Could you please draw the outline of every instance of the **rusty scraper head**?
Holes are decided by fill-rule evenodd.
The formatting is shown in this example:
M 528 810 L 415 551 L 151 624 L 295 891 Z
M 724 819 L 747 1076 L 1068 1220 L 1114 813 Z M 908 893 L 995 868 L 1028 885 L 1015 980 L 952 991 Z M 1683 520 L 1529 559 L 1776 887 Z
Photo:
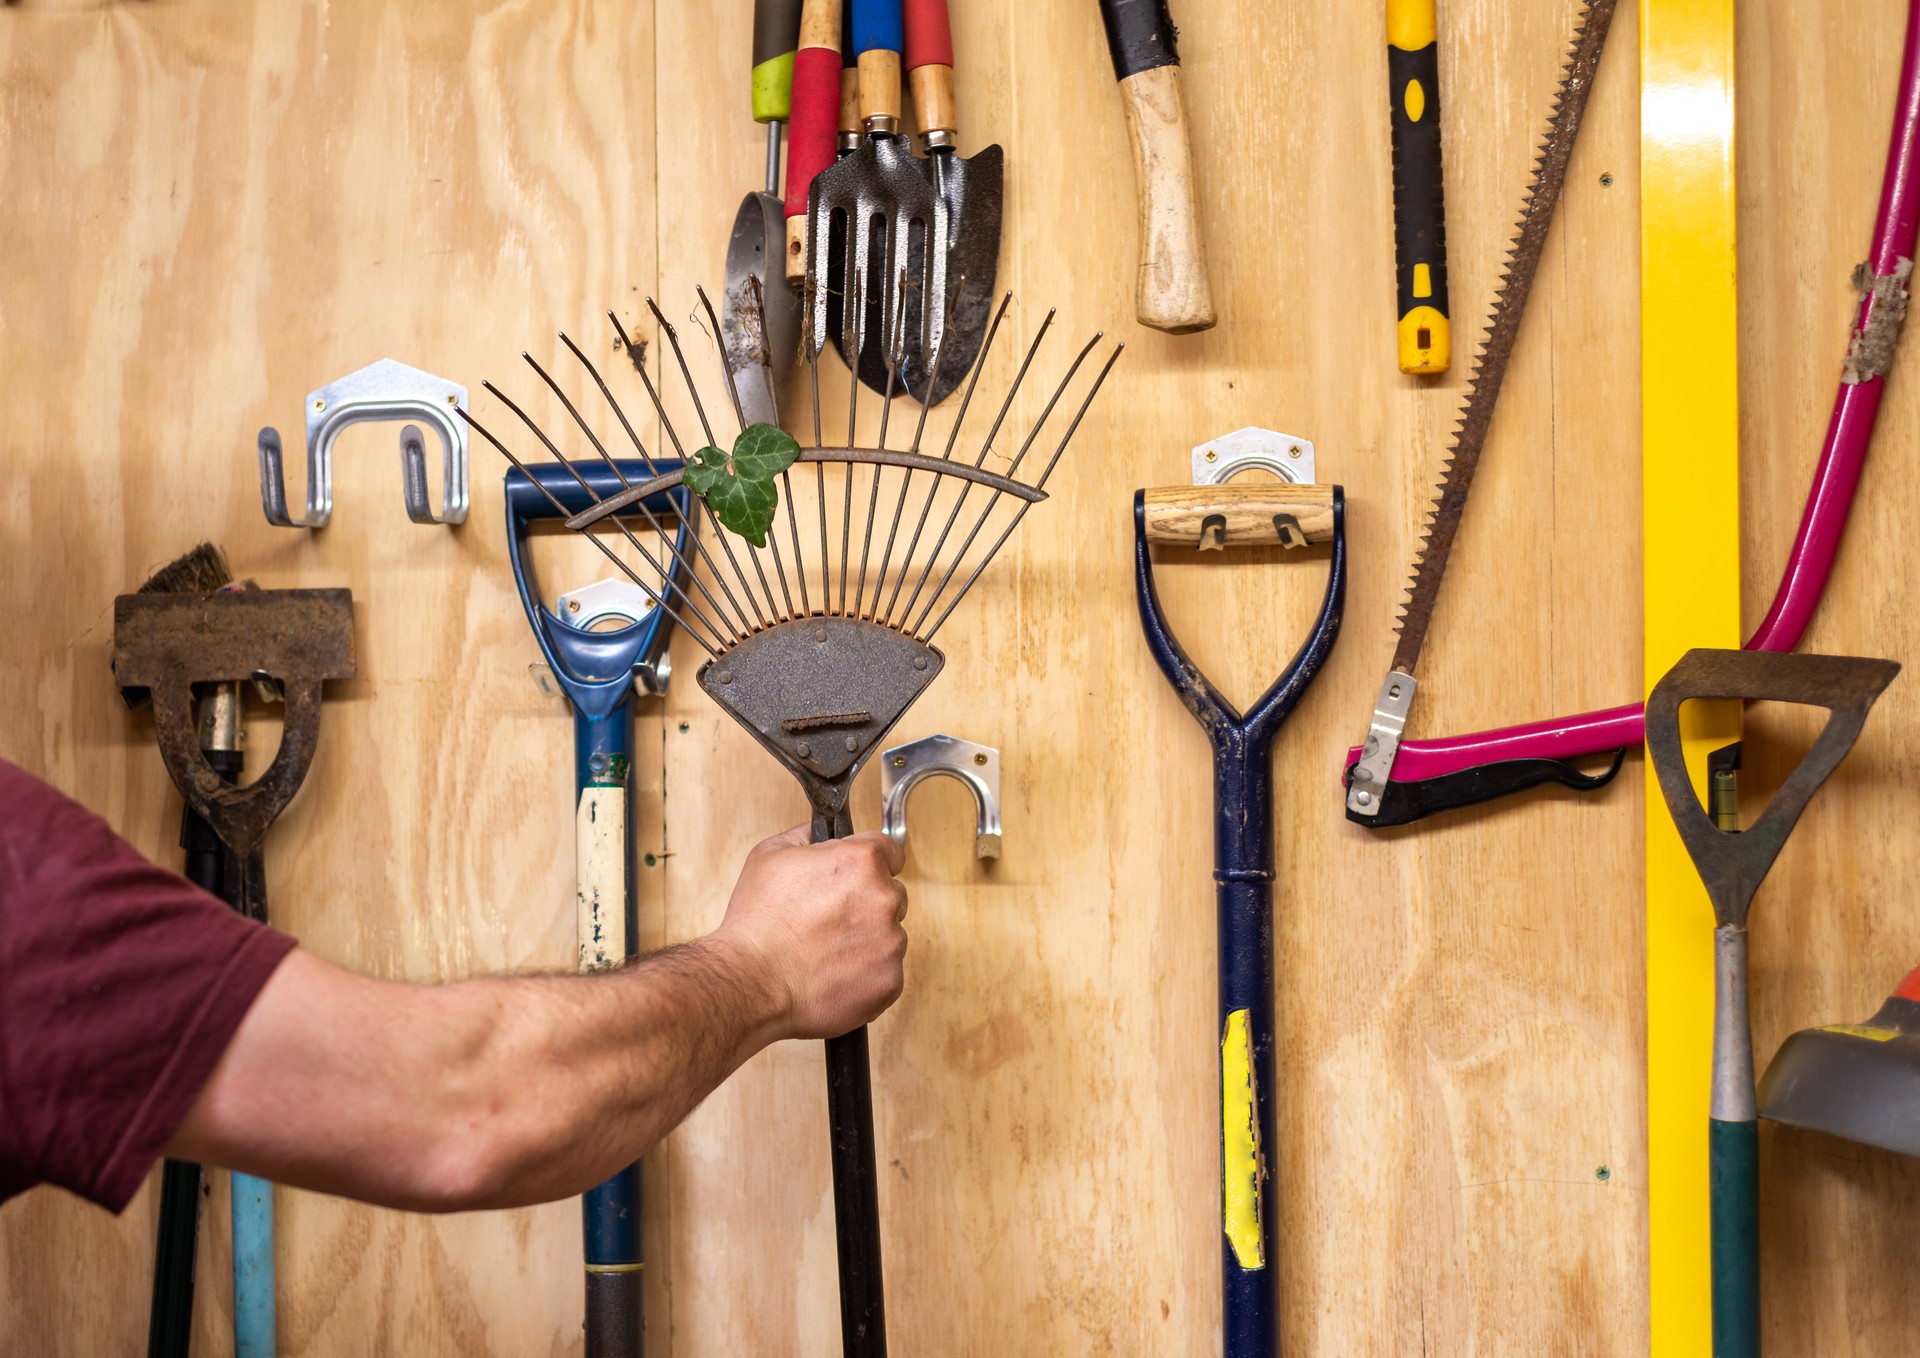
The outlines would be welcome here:
M 1646 741 L 1669 811 L 1710 896 L 1719 926 L 1745 927 L 1751 902 L 1811 798 L 1851 750 L 1875 701 L 1900 671 L 1898 662 L 1869 658 L 1694 648 L 1663 677 L 1648 699 L 1645 712 Z M 1831 715 L 1820 735 L 1756 820 L 1745 831 L 1718 830 L 1702 806 L 1688 775 L 1679 725 L 1680 705 L 1691 699 L 1733 699 L 1782 702 L 1827 708 Z
M 258 850 L 267 831 L 297 791 L 311 763 L 317 742 L 323 682 L 355 676 L 351 595 L 346 589 L 236 590 L 213 593 L 138 593 L 116 597 L 113 664 L 116 680 L 130 699 L 150 697 L 163 761 L 186 802 L 210 824 L 231 853 L 244 860 Z M 202 752 L 195 722 L 195 685 L 260 678 L 276 680 L 285 697 L 284 729 L 276 757 L 257 781 L 242 787 L 227 782 L 215 771 Z

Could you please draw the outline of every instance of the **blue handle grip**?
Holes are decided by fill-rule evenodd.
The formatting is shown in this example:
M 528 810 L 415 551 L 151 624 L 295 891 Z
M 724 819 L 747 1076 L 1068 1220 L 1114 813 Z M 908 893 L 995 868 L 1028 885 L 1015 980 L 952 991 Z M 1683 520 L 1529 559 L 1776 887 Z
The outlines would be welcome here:
M 273 1203 L 271 1182 L 250 1175 L 235 1173 L 231 1176 L 232 1256 L 234 1279 L 234 1329 L 236 1358 L 276 1358 L 276 1324 Z
M 856 56 L 875 49 L 899 53 L 904 49 L 902 0 L 852 0 L 853 49 Z

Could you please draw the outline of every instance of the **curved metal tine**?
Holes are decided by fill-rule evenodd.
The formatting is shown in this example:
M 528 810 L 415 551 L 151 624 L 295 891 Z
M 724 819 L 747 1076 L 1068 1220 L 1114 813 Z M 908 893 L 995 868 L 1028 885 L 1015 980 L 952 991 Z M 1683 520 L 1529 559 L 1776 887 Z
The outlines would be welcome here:
M 848 466 L 843 477 L 842 538 L 839 577 L 839 606 L 836 612 L 843 617 L 846 613 L 846 590 L 848 563 L 850 552 L 850 530 L 852 499 L 852 468 Z M 856 274 L 849 265 L 843 277 L 843 343 L 845 343 L 845 314 L 855 310 L 864 318 L 866 277 L 864 267 Z M 857 446 L 857 414 L 860 386 L 857 350 L 849 348 L 846 352 L 849 384 L 847 447 Z M 864 320 L 860 332 L 864 338 Z
M 717 648 L 697 629 L 689 625 L 685 619 L 658 591 L 638 576 L 622 558 L 594 534 L 581 534 L 598 549 L 650 599 L 667 613 L 684 632 L 695 640 L 712 657 L 717 657 L 728 648 L 724 643 Z M 565 506 L 533 475 L 531 470 L 483 425 L 476 420 L 463 408 L 458 408 L 459 413 L 471 428 L 479 433 L 536 487 L 560 513 L 566 514 Z
M 1040 478 L 1033 485 L 1042 491 L 1107 377 L 1125 349 L 1125 344 L 1120 342 L 1100 370 L 1051 457 Z M 991 562 L 1018 526 L 1032 502 L 1022 501 L 1008 525 L 921 640 L 929 644 L 952 611 L 977 582 L 987 563 Z M 964 547 L 955 564 L 964 558 Z
M 709 422 L 675 328 L 667 320 L 654 301 L 649 297 L 647 304 L 664 332 L 673 351 L 685 385 L 709 446 L 717 447 L 718 442 Z M 748 542 L 747 551 L 754 568 L 770 612 L 776 620 L 783 616 L 773 597 L 757 548 Z M 716 532 L 724 542 L 725 533 L 723 527 Z M 698 289 L 701 302 L 706 303 L 704 291 Z M 713 334 L 718 334 L 717 322 Z
M 928 399 L 938 381 L 946 349 L 947 339 L 953 328 L 960 294 L 964 289 L 965 281 L 962 276 L 950 297 L 948 312 L 936 347 L 926 395 L 923 400 L 909 452 L 919 452 L 930 405 Z M 909 467 L 903 475 L 876 582 L 876 592 L 872 611 L 864 616 L 871 621 L 877 613 L 913 472 Z
M 657 478 L 659 469 L 595 365 L 564 331 L 559 337 L 590 375 L 650 473 Z M 710 555 L 697 530 L 689 532 L 688 537 L 695 554 L 707 563 L 739 619 L 736 635 L 743 637 L 752 631 L 738 602 L 734 599 L 716 560 Z M 717 612 L 727 619 L 730 629 L 735 623 L 699 575 L 692 562 L 688 561 L 687 576 Z M 601 449 L 601 455 L 624 485 L 632 485 L 620 468 L 618 462 Z M 614 314 L 609 312 L 623 347 L 628 347 L 630 343 Z
M 280 436 L 276 428 L 267 425 L 259 430 L 257 438 L 257 458 L 260 476 L 263 512 L 269 524 L 276 526 L 314 528 L 324 526 L 331 514 L 331 474 L 330 463 L 324 468 L 317 466 L 312 447 L 308 451 L 307 512 L 296 519 L 288 509 L 284 477 L 284 454 Z
M 673 445 L 677 456 L 684 464 L 687 459 L 687 452 L 665 409 L 664 403 L 644 364 L 636 362 L 635 366 L 669 440 Z M 724 531 L 716 531 L 714 536 L 719 543 L 759 622 L 759 630 L 769 625 L 741 568 Z M 650 296 L 646 303 L 660 324 L 672 330 Z M 616 319 L 615 323 L 625 341 L 625 332 Z M 726 587 L 723 580 L 723 586 L 732 598 L 730 587 Z
M 795 616 L 792 598 L 776 535 L 770 524 L 766 537 L 773 557 L 785 607 L 784 616 L 790 618 Z M 726 360 L 722 343 L 721 367 L 739 428 L 744 431 L 747 421 L 731 365 Z M 696 285 L 696 294 L 706 314 L 713 335 L 717 337 L 722 333 L 717 315 L 703 286 Z M 769 590 L 769 604 L 773 600 Z M 756 555 L 755 562 L 758 571 L 758 559 Z
M 816 449 L 822 446 L 821 405 L 818 367 L 818 360 L 822 346 L 814 329 L 813 311 L 807 313 L 806 347 L 812 408 L 813 442 Z M 820 564 L 823 612 L 831 612 L 826 491 L 823 464 L 816 462 L 816 504 L 819 518 L 821 551 Z M 813 282 L 810 264 L 809 285 Z
M 684 589 L 676 584 L 671 571 L 654 557 L 632 532 L 619 515 L 613 515 L 613 520 L 616 527 L 634 548 L 646 560 L 650 567 L 660 573 L 666 595 L 670 598 L 677 591 L 683 602 L 717 636 L 724 630 L 717 625 L 687 597 Z M 483 387 L 517 416 L 546 448 L 591 499 L 597 502 L 600 498 L 569 460 L 558 449 L 548 437 L 513 400 L 500 391 L 491 381 L 483 383 Z M 489 435 L 490 440 L 505 451 L 504 447 Z M 670 541 L 662 531 L 661 538 L 671 546 Z M 469 424 L 479 428 L 469 417 Z M 531 364 L 531 357 L 523 354 Z M 591 531 L 584 536 L 592 538 Z M 660 597 L 657 590 L 654 597 Z
M 1012 293 L 1008 290 L 996 311 L 976 363 L 969 375 L 965 391 L 942 453 L 942 460 L 950 460 L 979 379 L 1000 327 L 1012 301 Z M 942 478 L 936 477 L 929 486 L 920 510 L 914 531 L 886 607 L 878 620 L 890 627 L 893 610 L 905 581 L 911 573 L 912 564 Z
M 800 590 L 802 615 L 811 615 L 811 611 L 806 582 L 806 563 L 798 535 L 797 521 L 789 470 L 783 469 L 781 473 L 791 540 L 793 545 L 796 582 Z M 749 275 L 748 284 L 763 349 L 769 347 L 765 303 L 765 292 L 759 275 Z M 776 425 L 781 427 L 778 382 L 770 382 L 768 388 Z
M 522 354 L 526 361 L 560 402 L 581 432 L 622 485 L 630 489 L 632 483 L 582 416 L 574 403 L 545 369 L 529 355 Z M 670 534 L 642 499 L 635 505 L 689 580 L 697 586 L 714 610 L 725 615 L 718 602 L 696 574 L 693 561 L 678 546 L 674 535 Z M 691 609 L 698 610 L 678 578 L 679 574 L 677 570 L 666 579 L 669 587 L 678 591 Z M 558 337 L 582 361 L 597 380 L 598 375 L 566 334 L 562 332 Z M 726 618 L 727 630 L 733 630 L 734 619 Z M 650 470 L 658 471 L 650 458 L 645 461 Z M 698 545 L 698 534 L 689 534 L 689 539 Z M 612 405 L 612 399 L 602 383 L 602 391 Z M 735 635 L 743 637 L 748 629 L 742 628 Z M 713 626 L 716 633 L 724 630 L 717 626 Z M 620 523 L 619 517 L 615 516 L 616 525 Z M 552 446 L 542 435 L 542 440 Z
M 975 460 L 974 467 L 981 467 L 1010 410 L 1012 404 L 1056 316 L 1056 309 L 1050 309 L 1034 337 Z M 963 485 L 938 538 L 933 544 L 925 567 L 903 611 L 900 630 L 912 635 L 912 628 L 906 625 L 925 585 L 938 563 L 941 551 L 969 495 L 971 485 Z
M 610 310 L 607 314 L 624 351 L 630 355 L 661 421 L 662 426 L 684 465 L 684 453 L 643 363 L 639 361 L 632 341 L 616 314 Z M 725 574 L 696 531 L 692 536 L 695 549 L 711 568 L 714 579 L 741 621 L 741 633 L 748 634 L 755 630 L 727 581 Z M 614 410 L 634 447 L 654 475 L 659 475 L 659 468 L 593 365 L 583 354 L 579 354 Z M 734 568 L 744 590 L 749 589 L 735 562 Z
M 896 377 L 904 351 L 905 275 L 902 269 L 896 283 L 892 313 L 889 319 L 887 351 L 887 390 L 884 398 L 877 447 L 884 451 L 887 446 L 886 437 Z M 875 462 L 871 473 L 868 515 L 862 546 L 862 557 L 856 587 L 853 615 L 857 617 L 861 614 L 883 466 Z

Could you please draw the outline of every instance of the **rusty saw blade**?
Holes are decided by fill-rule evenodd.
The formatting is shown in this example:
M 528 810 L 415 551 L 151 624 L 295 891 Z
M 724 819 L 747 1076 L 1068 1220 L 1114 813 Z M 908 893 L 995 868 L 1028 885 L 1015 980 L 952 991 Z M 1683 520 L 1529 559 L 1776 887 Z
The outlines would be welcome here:
M 1378 815 L 1416 687 L 1414 675 L 1540 261 L 1618 0 L 1589 0 L 1583 7 L 1559 85 L 1480 349 L 1473 366 L 1462 410 L 1412 570 L 1390 673 L 1383 682 L 1361 755 L 1349 781 L 1347 809 L 1358 818 Z

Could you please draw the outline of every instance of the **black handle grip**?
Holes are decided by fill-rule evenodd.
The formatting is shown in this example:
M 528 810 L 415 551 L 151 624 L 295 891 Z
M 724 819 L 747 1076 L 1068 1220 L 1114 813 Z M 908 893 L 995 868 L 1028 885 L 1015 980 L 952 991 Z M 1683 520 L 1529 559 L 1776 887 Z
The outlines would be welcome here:
M 797 48 L 801 5 L 800 0 L 755 0 L 753 32 L 752 64 L 757 67 L 768 61 L 794 52 Z
M 1446 256 L 1437 43 L 1430 42 L 1414 51 L 1388 45 L 1391 92 L 1391 129 L 1396 261 L 1397 315 L 1401 321 L 1400 353 L 1403 372 L 1444 372 L 1450 359 L 1450 313 Z
M 189 1358 L 190 1350 L 202 1172 L 199 1164 L 169 1159 L 164 1163 L 148 1341 L 148 1358 Z M 179 840 L 184 853 L 183 875 L 194 885 L 216 897 L 224 897 L 224 847 L 209 823 L 189 806 L 183 808 Z M 208 764 L 228 782 L 237 781 L 245 758 L 239 750 L 206 750 Z
M 1610 768 L 1590 776 L 1559 760 L 1535 758 L 1502 761 L 1418 781 L 1389 780 L 1381 797 L 1380 814 L 1369 818 L 1347 811 L 1348 820 L 1371 829 L 1406 824 L 1440 813 L 1469 807 L 1552 782 L 1578 792 L 1592 792 L 1605 787 L 1620 770 L 1627 751 L 1615 751 Z M 1349 767 L 1346 775 L 1350 783 L 1352 771 Z
M 1179 63 L 1177 48 L 1177 30 L 1173 24 L 1166 0 L 1099 0 L 1116 79 L 1122 80 L 1146 70 Z

